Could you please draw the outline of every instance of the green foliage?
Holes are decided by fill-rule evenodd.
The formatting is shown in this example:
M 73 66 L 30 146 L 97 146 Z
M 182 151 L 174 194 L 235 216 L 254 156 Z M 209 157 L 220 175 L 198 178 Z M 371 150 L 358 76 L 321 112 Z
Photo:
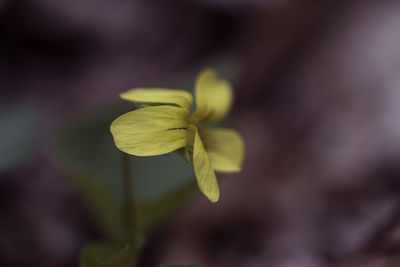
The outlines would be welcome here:
M 5 170 L 14 166 L 28 157 L 32 151 L 36 148 L 38 136 L 39 114 L 37 110 L 33 108 L 11 108 L 5 109 L 3 108 L 0 112 L 0 123 L 1 127 L 0 136 L 0 173 Z
M 137 256 L 139 249 L 139 245 L 133 245 L 128 243 L 121 245 L 117 245 L 113 246 L 106 244 L 98 243 L 87 245 L 83 250 L 81 257 L 80 267 L 131 267 L 136 266 Z
M 166 263 L 159 266 L 160 267 L 201 267 L 198 265 L 193 265 L 195 264 L 187 265 L 182 265 L 170 263 Z

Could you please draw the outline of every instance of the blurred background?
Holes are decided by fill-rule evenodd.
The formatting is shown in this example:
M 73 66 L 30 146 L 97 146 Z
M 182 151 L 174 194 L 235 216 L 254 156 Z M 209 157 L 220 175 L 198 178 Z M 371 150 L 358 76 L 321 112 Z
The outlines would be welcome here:
M 400 266 L 400 2 L 387 0 L 342 1 L 316 0 L 179 0 L 166 1 L 144 0 L 58 0 L 0 0 L 0 266 L 78 266 L 82 249 L 88 242 L 109 242 L 121 238 L 121 214 L 120 154 L 114 146 L 108 127 L 114 118 L 132 108 L 117 96 L 129 88 L 162 86 L 192 91 L 196 75 L 203 67 L 211 66 L 234 84 L 235 104 L 227 124 L 241 132 L 247 145 L 243 172 L 232 175 L 218 175 L 221 191 L 220 201 L 213 205 L 197 190 L 192 167 L 173 154 L 159 157 L 131 158 L 136 204 L 135 209 L 136 223 L 143 236 L 143 246 L 138 257 L 139 267 L 149 267 L 168 262 L 206 266 L 347 267 L 360 266 L 371 267 Z

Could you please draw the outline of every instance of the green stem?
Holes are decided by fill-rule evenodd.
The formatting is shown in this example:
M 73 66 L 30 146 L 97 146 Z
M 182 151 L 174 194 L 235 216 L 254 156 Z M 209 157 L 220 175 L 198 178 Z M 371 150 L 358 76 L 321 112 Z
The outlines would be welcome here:
M 123 225 L 124 229 L 128 235 L 130 240 L 133 238 L 134 232 L 134 208 L 132 186 L 132 180 L 130 167 L 129 162 L 129 155 L 125 153 L 122 153 L 122 171 L 123 171 L 122 175 L 123 199 L 124 203 L 123 212 Z

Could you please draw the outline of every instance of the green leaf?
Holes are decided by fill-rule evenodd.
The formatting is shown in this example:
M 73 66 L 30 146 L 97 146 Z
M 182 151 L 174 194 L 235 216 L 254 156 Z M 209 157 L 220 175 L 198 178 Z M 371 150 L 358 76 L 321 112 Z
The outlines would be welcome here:
M 128 243 L 121 245 L 112 245 L 100 243 L 96 243 L 87 245 L 82 251 L 80 263 L 80 267 L 132 267 L 136 265 L 139 249 L 139 245 L 133 245 Z
M 122 214 L 121 153 L 115 146 L 109 128 L 112 121 L 119 115 L 129 110 L 128 105 L 121 109 L 109 109 L 79 119 L 58 132 L 50 143 L 52 153 L 59 165 L 82 192 L 84 198 L 96 217 L 99 225 L 109 239 L 114 240 L 120 240 L 124 238 L 124 234 L 121 229 L 122 221 Z M 134 214 L 136 221 L 137 231 L 146 233 L 166 220 L 181 206 L 187 203 L 196 189 L 192 165 L 185 163 L 175 152 L 167 155 L 154 157 L 130 157 L 135 201 Z
M 196 183 L 191 182 L 185 185 L 174 190 L 160 198 L 153 201 L 143 201 L 136 204 L 135 209 L 135 215 L 137 227 L 145 232 L 149 231 L 152 229 L 154 229 L 167 220 L 177 210 L 185 205 L 193 196 L 198 189 Z
M 34 108 L 28 108 L 24 107 L 22 108 L 4 108 L 0 110 L 0 123 L 1 127 L 0 136 L 0 173 L 16 165 L 20 162 L 26 159 L 37 146 L 39 118 L 39 112 Z
M 82 252 L 80 262 L 80 267 L 92 267 L 99 266 L 100 263 L 111 256 L 112 255 L 118 251 L 110 245 L 102 244 L 90 244 L 85 246 Z
M 192 265 L 182 265 L 170 263 L 166 263 L 159 266 L 160 267 L 200 267 L 200 265 L 190 264 Z

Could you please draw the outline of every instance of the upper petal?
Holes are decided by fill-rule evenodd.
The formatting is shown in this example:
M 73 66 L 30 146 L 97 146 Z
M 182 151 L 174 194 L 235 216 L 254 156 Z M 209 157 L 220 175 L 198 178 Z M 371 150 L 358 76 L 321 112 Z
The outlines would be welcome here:
M 244 155 L 244 144 L 242 139 L 239 133 L 234 130 L 228 129 L 212 129 L 208 130 L 200 129 L 199 132 L 200 137 L 206 150 L 212 166 L 216 171 L 227 172 L 235 172 L 240 171 L 242 166 Z
M 160 106 L 152 106 L 132 111 L 122 115 L 112 122 L 110 129 L 114 139 L 115 145 L 122 151 L 132 155 L 141 156 L 149 156 L 165 154 L 185 146 L 187 133 L 187 114 L 182 108 L 166 105 Z
M 195 90 L 196 98 L 196 102 L 197 108 L 195 113 L 192 117 L 193 121 L 196 121 L 203 124 L 209 124 L 214 123 L 219 121 L 225 117 L 229 111 L 233 102 L 233 95 L 231 86 L 229 82 L 222 80 L 218 78 L 215 71 L 211 69 L 204 69 L 199 75 L 196 82 Z
M 198 185 L 200 190 L 210 201 L 214 202 L 218 201 L 219 197 L 219 189 L 215 173 L 211 165 L 209 158 L 201 140 L 197 128 L 193 125 L 189 125 L 187 134 L 194 137 L 193 150 L 193 163 Z
M 181 90 L 177 90 L 157 88 L 146 89 L 140 88 L 136 88 L 120 94 L 120 97 L 126 100 L 134 102 L 144 103 L 167 104 L 174 104 L 183 108 L 187 111 L 188 115 L 189 114 L 193 99 L 192 95 L 188 92 Z

